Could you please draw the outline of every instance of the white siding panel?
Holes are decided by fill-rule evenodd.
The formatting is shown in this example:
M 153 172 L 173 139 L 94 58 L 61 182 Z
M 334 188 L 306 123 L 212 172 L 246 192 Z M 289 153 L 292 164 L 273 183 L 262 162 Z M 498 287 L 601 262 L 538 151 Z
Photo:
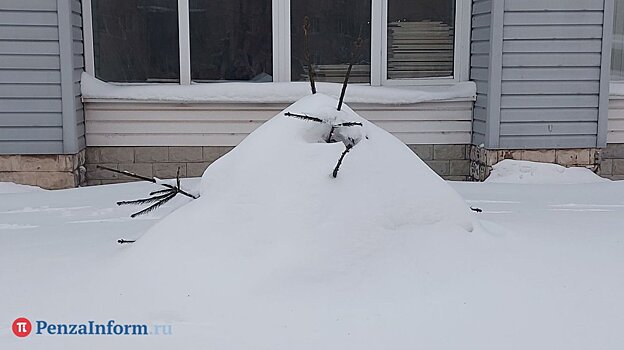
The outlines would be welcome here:
M 624 99 L 611 99 L 609 105 L 609 115 L 608 124 L 607 143 L 624 143 Z
M 237 144 L 247 135 L 287 106 L 279 104 L 256 105 L 208 104 L 130 103 L 108 102 L 86 102 L 85 108 L 86 138 L 89 146 L 156 146 L 211 145 L 232 146 Z M 469 143 L 471 138 L 472 102 L 433 102 L 404 106 L 390 106 L 363 104 L 351 104 L 353 108 L 364 117 L 391 132 L 405 142 L 412 143 Z

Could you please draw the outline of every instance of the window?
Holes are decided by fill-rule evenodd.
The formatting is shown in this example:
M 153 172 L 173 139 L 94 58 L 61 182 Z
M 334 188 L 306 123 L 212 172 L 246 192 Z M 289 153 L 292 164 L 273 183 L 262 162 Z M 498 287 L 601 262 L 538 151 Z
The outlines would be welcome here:
M 470 0 L 319 0 L 315 1 L 299 0 L 85 0 L 85 55 L 87 71 L 105 81 L 122 83 L 145 82 L 205 83 L 229 81 L 272 82 L 304 81 L 308 79 L 308 64 L 304 50 L 304 17 L 309 19 L 308 38 L 310 57 L 318 81 L 342 82 L 349 63 L 354 62 L 350 82 L 378 85 L 441 84 L 467 79 L 469 67 Z M 614 42 L 614 72 L 622 75 L 622 38 L 618 50 Z M 360 35 L 363 40 L 357 54 L 353 54 L 354 43 Z M 623 36 L 623 28 L 616 29 L 616 38 Z M 618 8 L 623 8 L 624 0 L 616 0 Z
M 454 58 L 454 32 L 455 0 L 423 1 L 388 0 L 387 29 L 387 79 L 409 79 L 418 78 L 449 77 L 453 76 Z
M 92 0 L 93 36 L 93 54 L 95 66 L 95 76 L 105 81 L 120 82 L 179 82 L 178 25 L 177 0 Z
M 611 80 L 616 81 L 624 81 L 624 0 L 615 0 L 614 15 L 614 20 L 613 24 L 614 28 L 612 44 Z
M 204 82 L 227 80 L 241 80 L 259 82 L 272 81 L 272 33 L 271 0 L 190 0 L 190 26 L 191 76 L 193 81 Z
M 350 81 L 354 82 L 369 83 L 371 74 L 370 63 L 371 48 L 370 44 L 371 0 L 318 0 L 313 2 L 305 0 L 291 0 L 291 81 L 308 80 L 307 62 L 304 58 L 304 17 L 309 17 L 309 31 L 308 35 L 309 49 L 317 81 L 342 82 L 351 58 L 355 41 L 361 35 L 363 42 L 354 61 Z

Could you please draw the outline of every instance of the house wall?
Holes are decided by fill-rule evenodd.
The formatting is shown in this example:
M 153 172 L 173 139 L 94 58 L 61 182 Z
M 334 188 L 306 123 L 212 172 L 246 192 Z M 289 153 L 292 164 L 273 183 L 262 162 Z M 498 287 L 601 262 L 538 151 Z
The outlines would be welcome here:
M 611 24 L 609 20 L 612 13 L 605 13 L 605 0 L 508 0 L 496 1 L 474 0 L 473 5 L 473 26 L 471 75 L 477 82 L 478 97 L 475 105 L 473 143 L 491 149 L 595 148 L 605 146 L 608 92 L 608 55 L 607 44 L 610 39 Z
M 486 139 L 489 134 L 488 125 L 488 97 L 490 90 L 490 63 L 492 48 L 491 42 L 492 28 L 492 0 L 474 0 L 472 8 L 472 19 L 471 23 L 472 27 L 471 44 L 471 58 L 470 79 L 476 82 L 477 97 L 474 105 L 473 118 L 473 126 L 472 143 L 477 145 L 485 143 Z
M 521 148 L 575 148 L 597 147 L 599 108 L 608 108 L 600 105 L 600 92 L 604 6 L 604 0 L 505 0 L 503 21 L 502 72 L 500 104 L 500 136 L 498 148 L 508 149 Z
M 0 4 L 0 156 L 0 181 L 11 181 L 53 188 L 66 187 L 70 184 L 77 185 L 80 181 L 80 167 L 84 161 L 84 126 L 79 81 L 83 63 L 81 3 L 77 0 L 3 0 Z
M 173 177 L 180 166 L 182 176 L 200 176 L 209 164 L 238 144 L 241 140 L 267 120 L 286 108 L 288 104 L 257 104 L 175 103 L 100 101 L 95 102 L 85 101 L 88 146 L 86 160 L 88 185 L 130 181 L 127 177 L 96 168 L 100 165 L 162 178 Z M 441 176 L 453 180 L 467 180 L 469 173 L 469 146 L 471 134 L 471 120 L 472 102 L 470 98 L 463 101 L 442 101 L 407 105 L 349 104 L 353 109 L 379 126 L 391 132 L 405 143 Z
M 3 0 L 0 6 L 0 154 L 63 154 L 63 126 L 59 34 L 58 25 L 57 0 Z

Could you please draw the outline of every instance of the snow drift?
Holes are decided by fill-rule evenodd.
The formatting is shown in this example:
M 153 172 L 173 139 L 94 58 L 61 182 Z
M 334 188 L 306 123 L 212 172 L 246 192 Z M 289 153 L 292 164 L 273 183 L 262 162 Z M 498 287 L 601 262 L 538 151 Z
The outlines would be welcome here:
M 398 139 L 360 117 L 347 106 L 336 112 L 337 100 L 318 94 L 302 99 L 283 111 L 318 117 L 326 124 L 286 117 L 281 113 L 256 130 L 231 152 L 214 163 L 205 171 L 201 183 L 201 197 L 167 216 L 125 250 L 125 254 L 112 265 L 110 278 L 102 289 L 119 288 L 105 295 L 119 295 L 119 301 L 105 303 L 117 305 L 127 314 L 132 310 L 152 310 L 148 317 L 167 322 L 209 322 L 215 343 L 232 349 L 250 346 L 236 332 L 243 321 L 247 332 L 261 332 L 252 347 L 269 348 L 282 340 L 273 330 L 304 343 L 312 334 L 306 325 L 309 318 L 319 321 L 334 318 L 336 307 L 356 294 L 359 301 L 348 307 L 362 314 L 346 324 L 364 331 L 377 325 L 363 319 L 373 312 L 365 300 L 401 295 L 398 299 L 409 298 L 414 284 L 414 260 L 439 233 L 460 238 L 443 249 L 462 250 L 460 243 L 473 235 L 473 215 L 464 200 Z M 321 343 L 328 346 L 344 335 L 333 334 L 334 328 L 319 323 L 314 326 L 326 334 Z M 337 178 L 331 177 L 334 168 L 346 144 L 356 144 L 344 159 Z M 334 142 L 326 142 L 332 124 L 359 122 L 363 125 L 335 129 Z M 403 310 L 405 304 L 388 301 L 389 305 L 379 307 L 386 312 Z M 293 330 L 280 329 L 279 322 L 289 322 Z M 134 318 L 146 318 L 145 314 L 137 313 Z
M 588 169 L 580 167 L 567 168 L 557 164 L 543 163 L 524 161 L 506 159 L 494 165 L 491 174 L 484 182 L 497 183 L 538 184 L 581 184 L 606 182 L 611 181 L 597 175 Z

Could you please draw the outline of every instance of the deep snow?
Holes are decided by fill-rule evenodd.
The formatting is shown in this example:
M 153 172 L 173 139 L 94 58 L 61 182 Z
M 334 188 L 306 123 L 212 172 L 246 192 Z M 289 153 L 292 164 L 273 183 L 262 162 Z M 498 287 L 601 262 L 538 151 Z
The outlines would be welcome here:
M 277 116 L 255 131 L 233 151 L 210 166 L 200 181 L 185 180 L 184 188 L 202 191 L 200 200 L 177 198 L 160 210 L 139 219 L 129 219 L 134 207 L 115 207 L 115 200 L 140 198 L 157 188 L 152 184 L 138 183 L 67 190 L 2 194 L 0 200 L 0 349 L 204 349 L 466 349 L 619 349 L 624 342 L 624 299 L 624 182 L 602 182 L 572 185 L 552 184 L 449 183 L 441 180 L 400 141 L 359 117 L 346 106 L 340 114 L 333 109 L 336 101 L 320 94 L 305 99 L 286 109 L 291 112 L 310 114 L 332 122 L 361 121 L 364 126 L 338 131 L 340 137 L 357 141 L 335 179 L 329 176 L 344 147 L 343 142 L 325 143 L 327 125 Z M 11 322 L 21 316 L 56 323 L 108 322 L 173 325 L 173 336 L 30 336 L 22 340 L 11 335 Z M 140 238 L 135 244 L 119 246 L 115 240 Z M 521 167 L 511 167 L 509 179 L 518 179 Z M 469 211 L 468 204 L 484 209 L 480 214 Z
M 555 164 L 532 162 L 506 159 L 494 165 L 490 175 L 484 182 L 497 183 L 513 183 L 536 184 L 582 184 L 591 183 L 608 182 L 609 180 L 598 176 L 589 169 L 581 167 L 572 167 L 568 168 Z
M 387 279 L 394 282 L 370 291 L 354 280 L 345 281 L 345 288 L 331 295 L 319 294 L 319 286 L 303 293 L 310 304 L 295 303 L 300 294 L 287 293 L 274 296 L 258 293 L 258 298 L 244 299 L 237 290 L 228 291 L 214 281 L 215 270 L 227 276 L 231 266 L 220 264 L 195 277 L 216 295 L 211 299 L 198 299 L 191 293 L 186 304 L 173 312 L 157 311 L 162 304 L 147 292 L 142 298 L 150 300 L 148 308 L 134 307 L 134 322 L 173 324 L 173 336 L 124 337 L 32 336 L 21 340 L 12 335 L 9 325 L 18 316 L 61 322 L 104 321 L 123 318 L 117 307 L 108 300 L 114 296 L 92 290 L 102 271 L 131 247 L 115 244 L 117 238 L 135 239 L 180 203 L 175 203 L 140 220 L 130 220 L 129 216 L 136 208 L 114 206 L 115 200 L 141 197 L 155 188 L 153 184 L 142 183 L 102 186 L 60 191 L 47 191 L 2 195 L 0 202 L 0 222 L 22 228 L 0 228 L 0 348 L 5 349 L 104 349 L 237 348 L 246 344 L 254 348 L 321 348 L 342 348 L 346 345 L 365 348 L 492 349 L 589 349 L 620 349 L 624 339 L 621 327 L 624 322 L 624 235 L 624 181 L 581 185 L 543 185 L 480 183 L 450 183 L 468 203 L 485 210 L 478 215 L 485 230 L 469 234 L 433 228 L 413 233 L 392 244 L 392 255 L 373 262 L 360 281 L 372 283 L 366 274 L 391 266 L 402 272 Z M 198 186 L 198 180 L 186 181 L 186 189 Z M 183 228 L 171 233 L 171 245 L 177 244 L 176 235 Z M 385 311 L 392 304 L 403 306 L 395 312 Z M 197 306 L 209 304 L 208 310 L 193 311 Z M 260 296 L 274 301 L 258 303 Z M 162 281 L 161 288 L 168 288 L 169 281 Z M 364 332 L 363 325 L 375 327 Z M 330 345 L 324 339 L 334 339 Z

